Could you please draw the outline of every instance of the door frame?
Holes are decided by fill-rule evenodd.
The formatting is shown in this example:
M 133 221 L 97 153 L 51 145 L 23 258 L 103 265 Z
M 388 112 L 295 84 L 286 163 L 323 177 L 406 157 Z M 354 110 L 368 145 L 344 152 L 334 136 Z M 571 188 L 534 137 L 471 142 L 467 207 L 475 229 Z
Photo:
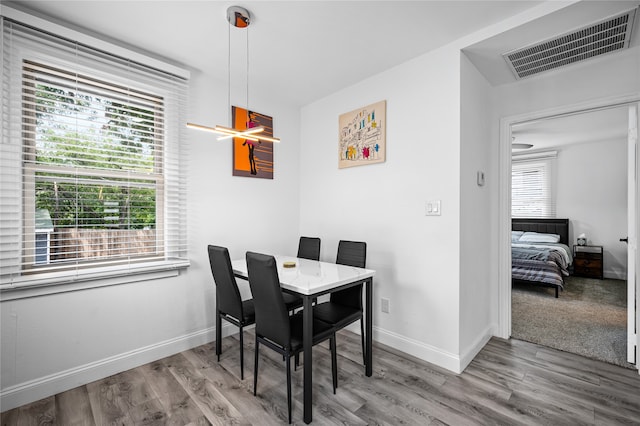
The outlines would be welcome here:
M 627 279 L 635 282 L 636 286 L 627 286 L 628 301 L 635 300 L 635 309 L 628 309 L 627 316 L 627 362 L 635 363 L 640 371 L 640 341 L 638 330 L 640 323 L 640 310 L 637 305 L 639 288 L 638 277 L 639 258 L 638 251 L 638 227 L 640 220 L 638 216 L 640 201 L 640 184 L 638 176 L 638 168 L 640 164 L 640 154 L 638 150 L 638 136 L 640 120 L 640 101 L 628 107 L 628 127 L 627 148 L 628 152 L 627 167 L 628 173 L 634 176 L 627 175 L 627 182 L 635 181 L 635 187 L 628 184 L 628 200 L 635 200 L 633 207 L 629 202 L 628 219 L 629 227 L 627 237 L 628 251 L 627 255 L 628 263 L 633 266 L 627 269 Z M 630 333 L 629 328 L 633 328 L 634 332 Z M 631 346 L 635 344 L 635 351 Z
M 498 319 L 497 337 L 507 339 L 511 338 L 511 248 L 511 159 L 511 129 L 512 125 L 531 121 L 572 115 L 594 110 L 603 109 L 640 102 L 640 93 L 633 93 L 626 95 L 596 99 L 581 103 L 564 105 L 548 109 L 500 118 L 499 138 L 498 205 L 499 210 L 498 219 Z M 636 181 L 636 195 L 640 185 Z M 636 266 L 640 263 L 637 254 L 636 259 Z M 640 345 L 636 344 L 637 352 Z M 636 291 L 636 301 L 639 295 Z

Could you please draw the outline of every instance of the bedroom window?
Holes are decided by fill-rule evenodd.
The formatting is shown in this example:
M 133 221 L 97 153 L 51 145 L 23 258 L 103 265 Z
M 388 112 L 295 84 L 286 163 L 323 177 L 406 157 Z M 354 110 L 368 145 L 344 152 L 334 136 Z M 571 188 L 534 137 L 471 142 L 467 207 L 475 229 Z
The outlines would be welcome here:
M 512 195 L 511 199 L 512 207 L 512 218 L 556 218 L 556 213 L 552 181 L 554 173 L 555 152 L 522 159 L 513 156 L 512 165 Z
M 169 270 L 187 266 L 184 185 L 180 144 L 186 89 L 186 80 L 66 39 L 62 39 L 3 18 L 3 39 L 2 138 L 0 148 L 0 198 L 2 205 L 0 247 L 0 289 L 49 285 Z

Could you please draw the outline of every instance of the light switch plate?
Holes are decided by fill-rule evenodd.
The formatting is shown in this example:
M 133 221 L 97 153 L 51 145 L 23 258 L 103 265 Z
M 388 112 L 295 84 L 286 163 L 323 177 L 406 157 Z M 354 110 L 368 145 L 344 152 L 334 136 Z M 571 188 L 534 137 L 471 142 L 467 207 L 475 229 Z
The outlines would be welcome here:
M 441 214 L 441 200 L 435 200 L 431 201 L 427 201 L 426 204 L 426 215 L 429 216 L 440 216 Z

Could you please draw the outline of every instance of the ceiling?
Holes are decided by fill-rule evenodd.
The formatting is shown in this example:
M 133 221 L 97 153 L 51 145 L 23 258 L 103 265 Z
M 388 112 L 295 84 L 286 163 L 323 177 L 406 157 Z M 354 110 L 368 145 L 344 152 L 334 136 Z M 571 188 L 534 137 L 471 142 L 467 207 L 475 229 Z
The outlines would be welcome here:
M 525 153 L 555 149 L 574 144 L 626 140 L 628 132 L 628 106 L 620 106 L 612 108 L 603 109 L 527 122 L 512 126 L 513 143 L 526 143 L 533 144 L 533 148 L 526 150 L 513 150 L 514 153 Z
M 110 0 L 76 1 L 46 0 L 4 2 L 9 5 L 37 12 L 67 25 L 169 60 L 173 63 L 188 67 L 194 73 L 204 72 L 226 86 L 229 25 L 226 20 L 226 9 L 232 5 L 246 7 L 253 16 L 249 29 L 249 84 L 251 96 L 276 97 L 283 102 L 299 106 L 307 104 L 473 32 L 522 12 L 541 3 L 537 1 L 204 1 L 173 0 L 141 1 Z M 242 52 L 232 57 L 232 74 L 241 80 L 232 79 L 232 86 L 246 87 L 246 31 L 232 28 L 231 37 L 232 52 Z

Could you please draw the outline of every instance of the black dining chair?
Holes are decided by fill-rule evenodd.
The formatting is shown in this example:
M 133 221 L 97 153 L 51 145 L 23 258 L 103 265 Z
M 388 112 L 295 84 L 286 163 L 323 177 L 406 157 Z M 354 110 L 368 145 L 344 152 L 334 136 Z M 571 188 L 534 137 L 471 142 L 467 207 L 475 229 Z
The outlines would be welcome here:
M 224 319 L 239 328 L 240 352 L 241 380 L 243 377 L 243 360 L 243 328 L 247 326 L 255 323 L 255 319 L 254 304 L 252 299 L 242 301 L 232 268 L 229 253 L 227 248 L 213 245 L 208 245 L 208 251 L 210 264 L 212 273 L 216 286 L 216 354 L 219 362 L 221 351 L 221 320 Z
M 254 303 L 252 299 L 242 300 L 232 267 L 228 249 L 220 246 L 208 245 L 208 252 L 211 270 L 216 286 L 216 354 L 219 362 L 221 351 L 221 335 L 222 331 L 221 320 L 224 319 L 239 328 L 240 354 L 241 380 L 244 380 L 243 333 L 243 328 L 255 323 Z M 288 310 L 293 310 L 302 306 L 302 299 L 286 293 L 283 297 Z
M 257 392 L 258 364 L 260 343 L 284 356 L 286 365 L 287 385 L 287 396 L 289 423 L 291 423 L 291 356 L 299 354 L 303 349 L 303 316 L 302 312 L 290 316 L 284 303 L 275 258 L 271 256 L 247 251 L 246 256 L 249 284 L 254 298 L 256 322 L 255 333 L 254 396 Z M 333 392 L 335 393 L 337 385 L 337 360 L 335 340 L 335 330 L 327 324 L 314 319 L 313 326 L 313 345 L 329 339 L 331 346 Z M 312 368 L 311 364 L 304 368 Z
M 363 284 L 360 284 L 353 287 L 331 293 L 329 301 L 316 304 L 314 307 L 314 317 L 332 326 L 337 330 L 344 328 L 354 322 L 360 320 L 361 330 L 363 363 L 366 363 L 365 342 L 362 296 Z M 340 240 L 338 246 L 336 263 L 355 267 L 366 268 L 366 251 L 367 247 L 365 242 L 348 241 Z
M 321 242 L 320 238 L 314 237 L 309 237 L 301 236 L 299 240 L 298 250 L 297 257 L 312 260 L 318 261 L 320 257 L 320 248 Z

